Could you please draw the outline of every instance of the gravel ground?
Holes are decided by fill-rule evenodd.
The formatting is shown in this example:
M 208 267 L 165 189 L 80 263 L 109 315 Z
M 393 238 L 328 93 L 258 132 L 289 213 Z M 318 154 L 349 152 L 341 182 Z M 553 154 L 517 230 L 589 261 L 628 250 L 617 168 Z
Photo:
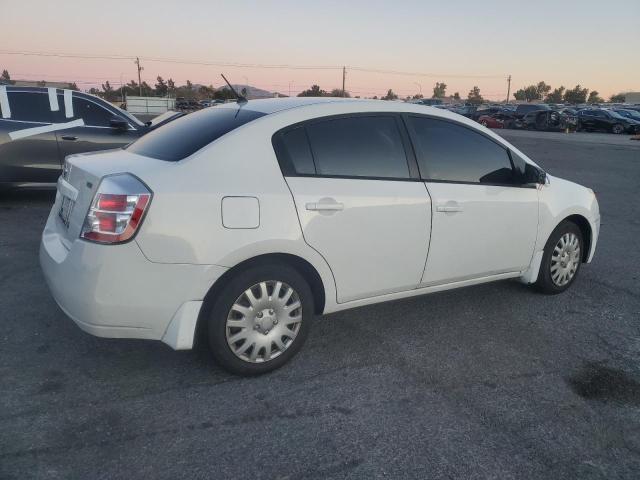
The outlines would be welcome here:
M 39 237 L 52 201 L 51 193 L 18 193 L 0 197 L 0 453 L 0 479 L 49 478 L 155 478 L 247 478 L 260 479 L 359 478 L 634 479 L 640 477 L 640 201 L 640 145 L 623 136 L 508 132 L 501 133 L 551 173 L 590 186 L 598 193 L 603 221 L 595 262 L 584 267 L 574 287 L 560 296 L 543 296 L 516 282 L 500 282 L 338 313 L 318 319 L 302 352 L 286 367 L 260 378 L 244 379 L 227 374 L 211 361 L 206 351 L 175 352 L 159 342 L 98 339 L 81 332 L 55 305 L 43 281 L 37 258 Z

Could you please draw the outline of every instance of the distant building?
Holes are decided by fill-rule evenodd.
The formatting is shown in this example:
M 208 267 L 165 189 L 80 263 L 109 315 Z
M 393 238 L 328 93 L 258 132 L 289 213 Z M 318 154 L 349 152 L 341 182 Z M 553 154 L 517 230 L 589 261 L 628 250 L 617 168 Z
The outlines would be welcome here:
M 640 104 L 640 92 L 627 92 L 625 95 L 625 103 L 636 104 Z

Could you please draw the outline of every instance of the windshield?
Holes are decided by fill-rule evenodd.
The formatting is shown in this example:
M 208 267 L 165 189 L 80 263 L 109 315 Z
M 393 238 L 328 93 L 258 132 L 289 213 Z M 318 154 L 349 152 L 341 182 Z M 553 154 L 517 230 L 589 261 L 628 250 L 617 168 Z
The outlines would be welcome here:
M 126 118 L 133 122 L 133 123 L 138 126 L 142 126 L 145 124 L 139 120 L 134 116 L 128 112 L 112 104 L 110 105 L 114 108 L 122 115 Z
M 614 118 L 619 119 L 625 119 L 625 117 L 624 117 L 618 113 L 614 111 L 609 111 L 610 115 Z

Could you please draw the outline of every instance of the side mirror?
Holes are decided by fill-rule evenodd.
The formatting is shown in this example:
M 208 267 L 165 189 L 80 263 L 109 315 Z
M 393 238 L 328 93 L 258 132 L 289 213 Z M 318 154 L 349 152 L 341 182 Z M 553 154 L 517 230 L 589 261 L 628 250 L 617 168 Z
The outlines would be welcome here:
M 110 119 L 110 127 L 113 129 L 120 131 L 124 131 L 128 130 L 129 126 L 129 123 L 123 119 L 118 117 L 114 117 Z
M 542 170 L 532 165 L 527 163 L 525 167 L 524 178 L 524 182 L 522 183 L 529 184 L 540 184 L 544 185 L 546 182 L 546 173 Z

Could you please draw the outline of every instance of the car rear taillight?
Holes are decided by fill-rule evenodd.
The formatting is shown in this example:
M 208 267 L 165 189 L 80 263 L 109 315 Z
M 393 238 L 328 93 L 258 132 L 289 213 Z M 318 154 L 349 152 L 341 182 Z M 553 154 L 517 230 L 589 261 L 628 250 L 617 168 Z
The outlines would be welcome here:
M 126 242 L 132 238 L 140 226 L 151 200 L 152 193 L 142 182 L 132 175 L 128 174 L 120 174 L 103 178 L 93 199 L 85 220 L 80 238 L 94 242 L 109 244 Z

